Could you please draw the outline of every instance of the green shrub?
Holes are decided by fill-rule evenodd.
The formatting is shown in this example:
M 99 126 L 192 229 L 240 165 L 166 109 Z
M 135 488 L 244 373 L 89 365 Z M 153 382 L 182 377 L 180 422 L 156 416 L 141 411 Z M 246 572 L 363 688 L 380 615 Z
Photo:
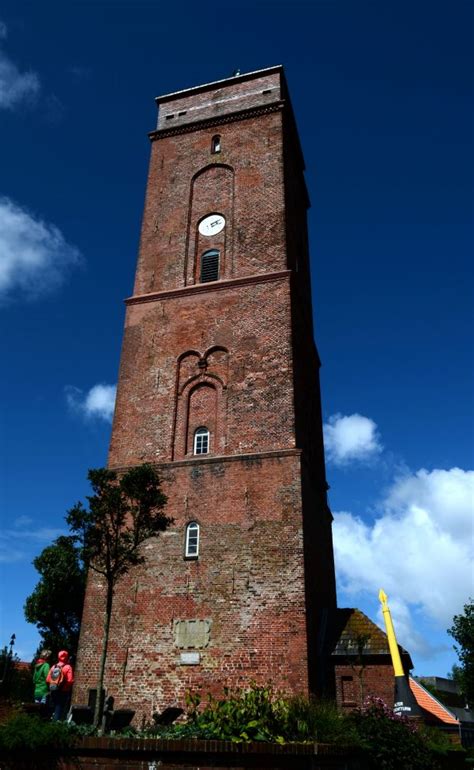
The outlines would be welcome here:
M 356 746 L 360 745 L 359 735 L 349 718 L 338 710 L 334 701 L 322 700 L 300 696 L 296 696 L 289 699 L 287 703 L 287 723 L 285 733 L 285 739 L 300 742 L 308 741 L 333 744 L 344 746 Z
M 0 752 L 16 752 L 29 753 L 55 751 L 71 746 L 75 739 L 75 729 L 63 722 L 46 722 L 35 716 L 29 716 L 22 713 L 14 716 L 4 724 L 0 725 Z
M 32 675 L 30 670 L 25 668 L 19 667 L 20 660 L 14 652 L 11 645 L 8 649 L 5 645 L 0 651 L 0 697 L 14 702 L 19 702 L 32 699 L 33 693 Z
M 376 770 L 436 770 L 439 766 L 436 756 L 431 750 L 426 740 L 423 731 L 418 729 L 417 725 L 405 717 L 396 715 L 386 705 L 380 698 L 368 698 L 363 709 L 351 715 L 351 720 L 360 737 L 362 744 L 366 750 L 367 758 L 367 767 Z
M 187 699 L 188 710 L 186 723 L 163 728 L 153 728 L 151 733 L 165 737 L 182 738 L 189 737 L 226 740 L 234 742 L 264 741 L 281 743 L 292 742 L 322 742 L 343 745 L 359 745 L 360 741 L 355 728 L 346 716 L 340 714 L 333 703 L 305 698 L 301 696 L 288 698 L 274 692 L 268 687 L 259 687 L 254 685 L 245 691 L 231 691 L 225 688 L 223 700 L 208 696 L 204 705 L 199 694 L 188 694 Z
M 448 752 L 458 751 L 465 752 L 465 749 L 459 744 L 453 744 L 448 737 L 447 733 L 438 728 L 421 725 L 419 728 L 418 733 L 428 748 L 436 754 L 440 755 L 444 755 Z
M 221 700 L 209 695 L 204 709 L 199 710 L 201 700 L 199 695 L 188 695 L 187 700 L 190 733 L 202 738 L 226 740 L 235 742 L 256 741 L 269 741 L 284 742 L 283 734 L 287 715 L 287 704 L 282 698 L 273 694 L 270 688 L 253 686 L 248 691 L 232 691 L 224 689 L 225 698 Z

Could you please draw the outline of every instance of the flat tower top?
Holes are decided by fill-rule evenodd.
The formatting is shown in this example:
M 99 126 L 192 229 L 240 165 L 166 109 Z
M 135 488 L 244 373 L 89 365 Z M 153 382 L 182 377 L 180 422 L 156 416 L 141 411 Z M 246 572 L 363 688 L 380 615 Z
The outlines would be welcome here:
M 226 119 L 229 115 L 279 102 L 285 98 L 287 91 L 283 71 L 283 67 L 281 65 L 243 74 L 235 75 L 225 79 L 175 92 L 155 99 L 159 109 L 157 129 L 162 130 L 173 129 L 210 119 L 215 120 Z
M 283 74 L 283 65 L 277 65 L 275 66 L 253 71 L 248 73 L 233 75 L 223 79 L 173 92 L 156 97 L 155 100 L 158 105 L 184 96 L 224 87 L 227 85 L 238 83 L 265 75 L 277 73 Z

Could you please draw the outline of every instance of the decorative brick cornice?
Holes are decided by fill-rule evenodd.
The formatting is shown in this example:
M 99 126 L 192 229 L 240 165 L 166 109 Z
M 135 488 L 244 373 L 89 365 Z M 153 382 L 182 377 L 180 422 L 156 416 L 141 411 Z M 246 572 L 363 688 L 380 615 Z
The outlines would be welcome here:
M 302 449 L 282 449 L 269 451 L 230 455 L 224 455 L 200 457 L 194 456 L 192 458 L 174 461 L 160 462 L 152 462 L 151 464 L 159 470 L 172 470 L 178 467 L 188 467 L 226 463 L 243 462 L 251 464 L 270 459 L 285 457 L 300 457 L 302 453 Z M 120 473 L 128 471 L 131 466 L 108 466 L 110 470 Z
M 244 120 L 280 111 L 284 108 L 285 104 L 283 99 L 257 107 L 247 108 L 243 110 L 202 119 L 168 128 L 157 129 L 148 133 L 149 141 L 153 141 L 171 136 L 192 132 L 198 129 L 203 129 Z
M 195 284 L 176 289 L 168 290 L 140 295 L 136 295 L 126 299 L 125 304 L 130 305 L 139 304 L 173 298 L 179 298 L 185 296 L 201 293 L 220 291 L 231 288 L 254 284 L 276 281 L 288 278 L 291 274 L 291 270 L 285 270 L 276 272 L 261 274 L 239 278 L 200 284 Z

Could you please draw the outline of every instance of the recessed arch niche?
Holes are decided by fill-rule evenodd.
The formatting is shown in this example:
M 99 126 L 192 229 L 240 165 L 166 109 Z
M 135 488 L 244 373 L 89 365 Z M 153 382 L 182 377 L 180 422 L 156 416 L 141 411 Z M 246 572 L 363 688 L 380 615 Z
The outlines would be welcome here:
M 232 276 L 233 248 L 234 188 L 234 171 L 232 167 L 227 165 L 214 163 L 203 168 L 194 176 L 191 182 L 185 267 L 185 285 L 199 283 L 201 255 L 211 249 L 218 249 L 220 256 L 219 263 L 219 279 Z M 225 227 L 217 234 L 208 236 L 199 232 L 199 222 L 209 214 L 218 214 L 225 218 Z
M 172 459 L 182 459 L 193 456 L 193 447 L 194 435 L 197 428 L 204 426 L 209 430 L 210 438 L 209 455 L 216 455 L 224 453 L 226 444 L 225 407 L 228 367 L 228 352 L 226 348 L 219 346 L 210 347 L 203 355 L 194 350 L 190 350 L 179 356 L 177 364 L 175 412 L 172 444 Z

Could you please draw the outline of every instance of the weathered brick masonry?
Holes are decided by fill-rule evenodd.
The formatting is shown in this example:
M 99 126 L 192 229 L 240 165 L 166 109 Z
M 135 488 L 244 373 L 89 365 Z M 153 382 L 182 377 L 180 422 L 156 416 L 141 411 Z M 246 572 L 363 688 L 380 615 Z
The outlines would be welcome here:
M 327 506 L 318 373 L 319 361 L 313 338 L 306 217 L 308 202 L 303 174 L 304 164 L 281 66 L 159 98 L 159 128 L 151 134 L 152 150 L 134 293 L 128 301 L 109 466 L 121 470 L 145 461 L 157 464 L 169 499 L 167 513 L 176 519 L 169 531 L 145 544 L 146 564 L 130 572 L 116 592 L 105 683 L 118 705 L 130 705 L 149 718 L 152 712 L 182 699 L 186 689 L 199 687 L 219 694 L 223 686 L 272 681 L 275 687 L 291 692 L 314 692 L 323 682 L 319 617 L 336 603 L 330 513 Z M 76 703 L 87 700 L 87 689 L 95 686 L 99 654 L 104 593 L 98 577 L 91 574 L 85 604 L 77 669 Z M 200 525 L 199 558 L 184 558 L 185 528 L 190 521 Z M 218 253 L 218 275 L 215 281 L 201 282 L 201 260 L 204 252 Z M 194 455 L 194 432 L 203 425 L 209 432 L 209 453 Z M 202 233 L 198 225 L 211 214 L 225 222 L 215 234 Z

